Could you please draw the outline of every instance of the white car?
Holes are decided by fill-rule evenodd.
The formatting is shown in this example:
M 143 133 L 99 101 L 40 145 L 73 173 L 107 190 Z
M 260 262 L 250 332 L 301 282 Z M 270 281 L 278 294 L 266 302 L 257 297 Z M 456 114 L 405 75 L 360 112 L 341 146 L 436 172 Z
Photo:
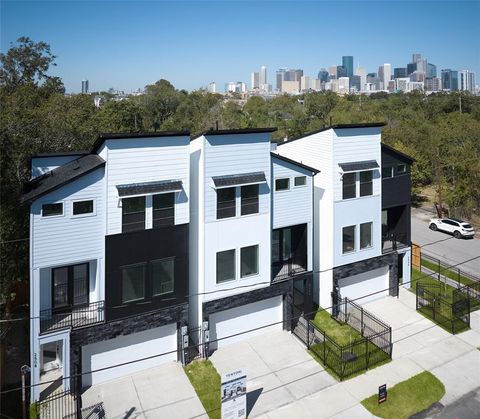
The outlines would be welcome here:
M 454 237 L 458 239 L 465 237 L 473 237 L 475 234 L 475 232 L 471 225 L 466 222 L 456 219 L 451 219 L 445 218 L 441 219 L 437 218 L 432 218 L 429 224 L 429 228 L 434 231 L 440 230 L 449 233 L 453 234 Z

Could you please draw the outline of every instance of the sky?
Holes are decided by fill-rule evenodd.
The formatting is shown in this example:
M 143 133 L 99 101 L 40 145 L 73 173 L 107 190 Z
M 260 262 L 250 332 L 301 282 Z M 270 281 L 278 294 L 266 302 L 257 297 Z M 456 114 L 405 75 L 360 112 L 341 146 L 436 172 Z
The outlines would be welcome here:
M 480 78 L 480 1 L 392 1 L 216 1 L 123 1 L 113 0 L 91 1 L 44 1 L 0 0 L 0 48 L 3 53 L 21 36 L 49 43 L 58 63 L 49 73 L 63 78 L 67 92 L 80 92 L 82 79 L 88 79 L 91 92 L 112 88 L 129 92 L 164 78 L 180 89 L 193 90 L 207 86 L 210 81 L 217 82 L 217 90 L 222 91 L 227 81 L 245 81 L 249 86 L 251 71 L 258 71 L 261 65 L 267 65 L 269 83 L 275 86 L 275 70 L 281 67 L 302 68 L 305 75 L 316 77 L 320 68 L 341 64 L 343 55 L 354 55 L 354 68 L 359 64 L 369 72 L 376 72 L 382 63 L 390 63 L 393 67 L 405 67 L 413 53 L 418 53 L 437 66 L 438 76 L 442 68 L 467 69 L 476 72 L 478 85 Z

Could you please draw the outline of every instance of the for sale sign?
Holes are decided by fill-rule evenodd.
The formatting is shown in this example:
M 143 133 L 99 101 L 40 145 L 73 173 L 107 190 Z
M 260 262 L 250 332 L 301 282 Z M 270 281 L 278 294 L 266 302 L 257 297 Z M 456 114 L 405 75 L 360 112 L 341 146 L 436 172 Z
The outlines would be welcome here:
M 380 404 L 386 401 L 387 399 L 387 388 L 386 384 L 379 386 L 378 399 L 378 404 Z
M 223 374 L 221 377 L 221 407 L 222 419 L 242 419 L 246 418 L 246 373 L 240 369 L 235 371 Z

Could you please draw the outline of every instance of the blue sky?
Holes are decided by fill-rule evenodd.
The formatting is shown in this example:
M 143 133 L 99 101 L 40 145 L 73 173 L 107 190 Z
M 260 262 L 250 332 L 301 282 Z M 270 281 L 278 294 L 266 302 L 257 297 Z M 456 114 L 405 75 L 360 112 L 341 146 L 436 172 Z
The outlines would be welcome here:
M 90 79 L 90 90 L 105 90 L 110 87 L 130 91 L 165 77 L 178 88 L 193 90 L 215 81 L 220 89 L 229 81 L 250 81 L 250 73 L 263 65 L 267 65 L 269 82 L 274 84 L 275 70 L 280 67 L 303 68 L 306 75 L 315 76 L 320 68 L 341 64 L 341 55 L 353 55 L 355 68 L 358 62 L 369 71 L 377 71 L 379 64 L 390 63 L 395 67 L 405 66 L 415 51 L 436 65 L 439 73 L 441 68 L 468 69 L 477 72 L 477 85 L 480 78 L 480 1 L 334 1 L 256 1 L 228 1 L 216 2 L 194 1 L 56 1 L 15 1 L 1 0 L 1 49 L 3 53 L 20 35 L 48 42 L 57 58 L 57 66 L 51 73 L 60 76 L 69 92 L 79 92 L 82 78 Z

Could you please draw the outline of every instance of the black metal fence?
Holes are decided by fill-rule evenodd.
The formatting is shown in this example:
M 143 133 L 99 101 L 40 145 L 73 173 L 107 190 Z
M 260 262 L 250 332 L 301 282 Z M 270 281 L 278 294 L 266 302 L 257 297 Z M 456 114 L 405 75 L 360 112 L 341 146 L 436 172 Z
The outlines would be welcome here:
M 292 326 L 292 332 L 304 342 L 313 355 L 317 358 L 341 380 L 367 370 L 391 359 L 393 346 L 391 327 L 386 324 L 347 298 L 343 298 L 340 304 L 340 309 L 336 318 L 341 323 L 347 324 L 359 333 L 349 344 L 340 344 L 312 321 L 299 317 Z
M 440 274 L 456 282 L 461 287 L 466 278 L 470 283 L 480 283 L 480 277 L 471 274 L 467 272 L 463 271 L 459 268 L 453 268 L 445 262 L 431 256 L 422 252 L 421 255 L 421 271 L 428 271 L 428 270 L 436 272 L 439 280 L 440 280 Z M 428 263 L 422 263 L 422 262 L 426 261 Z
M 440 326 L 451 333 L 454 334 L 467 330 L 470 326 L 470 299 L 466 295 L 457 289 L 452 292 L 451 299 L 442 295 L 440 284 L 427 284 L 417 283 L 416 292 L 416 309 Z
M 463 295 L 470 300 L 470 307 L 471 311 L 473 311 L 480 308 L 480 282 L 472 284 L 468 284 L 461 286 L 457 289 L 459 295 L 460 294 Z
M 389 233 L 382 236 L 382 252 L 389 252 L 393 251 L 410 246 L 410 243 L 408 239 L 408 235 L 406 233 L 400 234 Z
M 307 272 L 306 268 L 297 263 L 294 263 L 293 259 L 288 260 L 272 264 L 272 282 L 280 281 L 288 279 L 296 275 Z
M 104 322 L 104 301 L 99 301 L 88 304 L 76 306 L 65 311 L 60 312 L 50 309 L 40 311 L 40 331 L 43 333 L 66 328 L 76 328 L 88 326 L 98 323 Z

